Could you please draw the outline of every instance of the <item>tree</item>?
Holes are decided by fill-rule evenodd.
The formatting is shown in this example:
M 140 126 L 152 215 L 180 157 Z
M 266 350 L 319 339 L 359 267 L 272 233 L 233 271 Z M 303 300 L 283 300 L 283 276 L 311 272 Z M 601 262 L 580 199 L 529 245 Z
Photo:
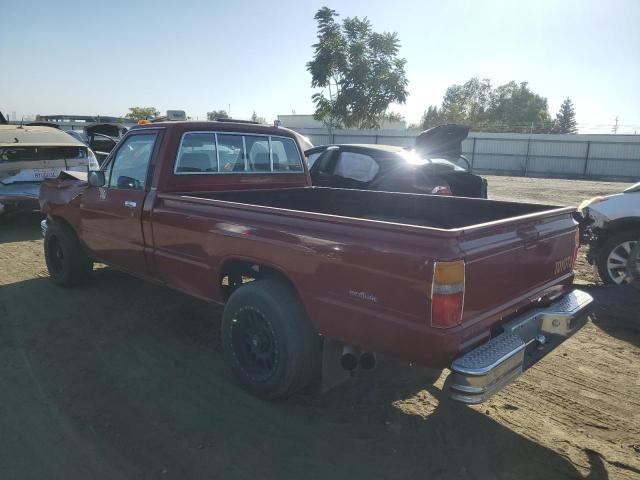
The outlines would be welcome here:
M 425 130 L 446 123 L 446 121 L 440 110 L 438 110 L 438 107 L 434 105 L 428 107 L 427 111 L 425 111 L 422 117 L 420 124 L 420 130 Z
M 571 100 L 568 96 L 561 105 L 560 109 L 556 115 L 555 123 L 552 130 L 552 133 L 565 134 L 572 133 L 577 133 L 577 124 L 575 116 L 575 111 Z
M 265 124 L 266 122 L 265 118 L 263 117 L 259 117 L 254 110 L 253 113 L 251 117 L 251 121 L 256 122 L 261 124 Z
M 406 60 L 398 57 L 400 45 L 397 33 L 374 33 L 369 20 L 356 17 L 345 19 L 341 24 L 337 22 L 338 12 L 323 6 L 314 16 L 318 24 L 318 42 L 313 45 L 314 51 L 313 59 L 307 63 L 307 69 L 312 75 L 311 86 L 323 90 L 311 96 L 316 107 L 314 117 L 330 128 L 352 127 L 365 128 L 378 128 L 385 113 L 391 103 L 404 103 L 408 95 L 405 68 Z
M 214 110 L 210 112 L 207 112 L 207 120 L 213 121 L 219 118 L 226 119 L 230 118 L 228 114 L 225 110 Z
M 489 106 L 486 112 L 486 120 L 482 128 L 498 132 L 543 133 L 549 132 L 553 124 L 548 109 L 547 99 L 531 91 L 526 82 L 517 83 L 512 81 L 496 88 L 491 94 Z
M 440 115 L 443 120 L 448 123 L 463 123 L 471 125 L 472 127 L 481 123 L 485 120 L 486 111 L 489 106 L 492 91 L 491 82 L 487 79 L 480 80 L 478 77 L 474 77 L 462 85 L 453 85 L 447 88 L 442 104 Z
M 446 123 L 457 123 L 466 124 L 476 131 L 543 133 L 549 132 L 554 127 L 548 110 L 547 99 L 530 90 L 526 82 L 518 83 L 512 81 L 494 88 L 489 80 L 475 77 L 461 85 L 451 85 L 447 89 L 440 107 L 430 106 L 423 116 L 422 121 L 423 129 Z
M 125 118 L 130 120 L 137 121 L 146 119 L 149 117 L 155 117 L 160 115 L 160 112 L 154 107 L 129 107 L 129 113 L 125 114 Z

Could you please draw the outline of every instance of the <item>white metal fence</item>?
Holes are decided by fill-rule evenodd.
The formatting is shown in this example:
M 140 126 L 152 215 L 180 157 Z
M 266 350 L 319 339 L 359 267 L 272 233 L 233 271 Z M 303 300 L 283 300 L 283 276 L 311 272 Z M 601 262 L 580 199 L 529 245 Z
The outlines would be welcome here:
M 521 134 L 472 132 L 462 145 L 463 153 L 470 162 L 475 172 L 511 175 L 622 180 L 640 180 L 640 135 L 582 135 Z M 392 130 L 336 130 L 330 134 L 326 129 L 310 128 L 292 128 L 300 133 L 308 137 L 314 145 L 337 143 L 362 143 L 396 145 L 410 148 L 414 146 L 416 132 Z

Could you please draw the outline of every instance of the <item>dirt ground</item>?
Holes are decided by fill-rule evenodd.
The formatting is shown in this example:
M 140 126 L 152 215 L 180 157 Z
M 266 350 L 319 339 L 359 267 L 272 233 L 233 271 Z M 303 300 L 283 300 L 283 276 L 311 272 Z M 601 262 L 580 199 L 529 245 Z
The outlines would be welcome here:
M 445 401 L 440 394 L 445 375 L 431 386 L 423 369 L 383 358 L 377 371 L 325 395 L 299 395 L 279 403 L 265 403 L 240 391 L 223 362 L 218 332 L 221 309 L 161 287 L 154 286 L 107 268 L 98 269 L 90 283 L 78 289 L 62 290 L 47 280 L 37 215 L 25 215 L 0 221 L 0 479 L 136 479 L 140 478 L 309 479 L 403 479 L 473 479 L 640 478 L 640 296 L 626 289 L 595 286 L 593 270 L 581 260 L 578 279 L 599 300 L 594 319 L 580 333 L 481 407 L 466 407 Z M 491 197 L 570 205 L 597 194 L 620 191 L 625 184 L 489 177 Z

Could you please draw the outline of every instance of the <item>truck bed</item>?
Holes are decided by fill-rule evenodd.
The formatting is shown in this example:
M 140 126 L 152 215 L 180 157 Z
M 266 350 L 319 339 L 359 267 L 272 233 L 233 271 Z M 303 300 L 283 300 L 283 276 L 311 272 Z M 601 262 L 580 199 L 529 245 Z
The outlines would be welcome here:
M 196 194 L 192 193 L 186 194 L 193 197 L 206 198 L 262 206 L 364 219 L 381 221 L 448 230 L 458 229 L 558 209 L 563 207 L 458 197 L 410 194 L 316 187 L 302 188 L 224 192 Z

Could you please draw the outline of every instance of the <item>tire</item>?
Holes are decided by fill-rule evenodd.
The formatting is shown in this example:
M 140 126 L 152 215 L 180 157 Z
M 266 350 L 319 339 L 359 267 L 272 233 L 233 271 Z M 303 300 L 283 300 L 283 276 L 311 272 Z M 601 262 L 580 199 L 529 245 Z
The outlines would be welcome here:
M 627 263 L 627 279 L 635 288 L 640 290 L 640 236 L 636 242 L 635 246 L 630 254 L 629 260 Z
M 620 284 L 624 282 L 626 261 L 631 250 L 640 236 L 640 231 L 636 230 L 627 230 L 611 236 L 602 246 L 599 251 L 596 263 L 599 275 L 603 282 L 609 284 Z M 616 272 L 620 273 L 616 276 L 611 276 Z
M 242 387 L 250 393 L 264 399 L 271 400 L 285 397 L 306 387 L 315 377 L 320 359 L 320 338 L 310 323 L 304 308 L 294 292 L 283 282 L 273 279 L 264 279 L 248 283 L 235 290 L 225 306 L 222 322 L 222 344 L 225 358 Z
M 85 252 L 78 239 L 74 231 L 66 225 L 57 221 L 50 221 L 47 227 L 44 240 L 44 251 L 46 264 L 51 278 L 57 285 L 64 287 L 70 287 L 78 285 L 86 281 L 93 268 L 93 263 Z

